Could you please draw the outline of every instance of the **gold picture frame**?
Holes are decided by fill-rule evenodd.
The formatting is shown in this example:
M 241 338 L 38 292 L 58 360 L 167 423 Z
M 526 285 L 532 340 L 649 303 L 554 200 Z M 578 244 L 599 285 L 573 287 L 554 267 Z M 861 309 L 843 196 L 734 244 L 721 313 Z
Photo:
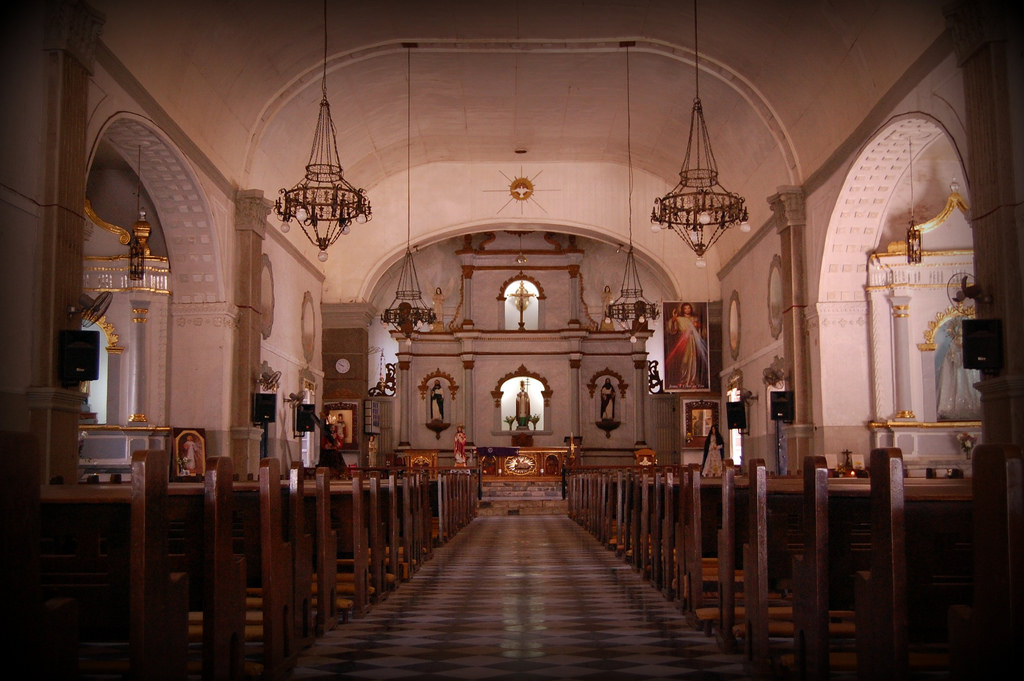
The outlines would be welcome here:
M 684 410 L 684 439 L 686 448 L 699 448 L 703 446 L 713 424 L 718 423 L 719 417 L 719 402 L 709 400 L 692 400 L 685 403 Z

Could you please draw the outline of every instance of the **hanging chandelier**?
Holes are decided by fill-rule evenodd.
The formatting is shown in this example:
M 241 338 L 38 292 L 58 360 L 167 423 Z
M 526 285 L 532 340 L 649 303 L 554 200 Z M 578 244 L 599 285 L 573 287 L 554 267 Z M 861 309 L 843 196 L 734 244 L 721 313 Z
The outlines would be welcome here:
M 327 249 L 343 234 L 349 234 L 351 222 L 364 223 L 372 217 L 372 210 L 364 189 L 357 189 L 344 178 L 337 147 L 335 126 L 331 117 L 326 85 L 327 55 L 327 0 L 324 1 L 324 53 L 321 102 L 311 150 L 304 178 L 291 189 L 281 189 L 279 197 L 275 203 L 275 212 L 283 222 L 282 231 L 287 232 L 292 220 L 297 222 L 311 243 L 319 249 L 318 259 L 322 262 L 327 260 Z
M 437 320 L 433 310 L 425 305 L 423 301 L 410 243 L 411 233 L 411 48 L 407 48 L 407 247 L 403 260 L 395 297 L 391 304 L 381 315 L 381 321 L 385 326 L 390 325 L 409 338 L 414 330 L 428 328 Z
M 632 330 L 631 340 L 636 341 L 635 332 L 649 320 L 657 319 L 659 312 L 658 305 L 645 299 L 636 265 L 632 240 L 632 207 L 633 173 L 631 155 L 630 81 L 629 52 L 629 43 L 626 43 L 626 84 L 627 116 L 628 211 L 629 245 L 626 257 L 626 263 L 619 297 L 609 305 L 605 312 L 606 320 L 614 320 L 624 329 Z
M 151 225 L 146 219 L 146 212 L 141 206 L 141 145 L 138 150 L 137 181 L 137 211 L 138 219 L 133 225 L 131 237 L 129 244 L 129 281 L 142 281 L 145 277 L 145 259 L 150 253 L 148 242 L 151 232 Z
M 908 133 L 909 172 L 910 178 L 910 216 L 909 223 L 906 235 L 906 254 L 908 264 L 920 264 L 922 261 L 922 231 L 915 221 L 914 205 L 915 201 L 914 194 L 913 157 L 912 140 Z
M 705 122 L 699 91 L 699 74 L 697 40 L 696 0 L 694 0 L 694 58 L 696 86 L 686 153 L 680 173 L 680 182 L 667 194 L 655 200 L 651 216 L 653 230 L 672 229 L 697 256 L 696 266 L 705 268 L 704 254 L 730 226 L 739 224 L 741 231 L 749 232 L 748 215 L 744 198 L 727 190 L 719 184 L 717 164 L 712 152 L 709 133 Z

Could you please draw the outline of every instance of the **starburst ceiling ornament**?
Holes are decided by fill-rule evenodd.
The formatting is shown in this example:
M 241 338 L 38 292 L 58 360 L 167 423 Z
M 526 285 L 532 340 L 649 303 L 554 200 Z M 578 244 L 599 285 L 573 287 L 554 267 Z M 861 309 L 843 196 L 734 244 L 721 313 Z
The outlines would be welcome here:
M 411 45 L 407 50 L 407 247 L 403 261 L 395 298 L 392 303 L 381 315 L 381 321 L 385 326 L 389 324 L 409 338 L 416 328 L 426 329 L 436 321 L 436 316 L 432 308 L 427 307 L 423 301 L 410 244 L 411 233 L 411 51 Z
M 629 242 L 624 273 L 619 297 L 609 305 L 605 313 L 607 320 L 615 320 L 624 329 L 632 331 L 631 340 L 636 341 L 635 332 L 649 320 L 657 319 L 659 312 L 658 305 L 645 299 L 636 266 L 632 241 L 632 203 L 633 175 L 631 159 L 631 145 L 630 94 L 629 44 L 625 44 L 626 49 L 627 155 L 629 173 L 628 180 L 628 212 Z
M 705 123 L 699 90 L 699 75 L 697 39 L 696 1 L 694 0 L 694 57 L 696 85 L 687 149 L 680 174 L 680 183 L 666 195 L 655 199 L 651 217 L 653 230 L 672 229 L 697 254 L 697 267 L 705 267 L 704 254 L 730 226 L 739 224 L 741 231 L 749 232 L 748 215 L 744 198 L 725 189 L 718 183 L 718 169 L 711 147 L 709 132 Z
M 349 233 L 351 222 L 364 223 L 372 217 L 372 210 L 364 189 L 357 189 L 344 178 L 337 147 L 335 126 L 331 117 L 326 85 L 327 57 L 327 0 L 324 1 L 324 54 L 321 103 L 311 150 L 304 178 L 291 189 L 281 189 L 274 210 L 283 222 L 282 231 L 286 231 L 292 219 L 297 222 L 311 243 L 319 248 L 318 258 L 322 263 L 328 259 L 327 249 L 343 234 Z

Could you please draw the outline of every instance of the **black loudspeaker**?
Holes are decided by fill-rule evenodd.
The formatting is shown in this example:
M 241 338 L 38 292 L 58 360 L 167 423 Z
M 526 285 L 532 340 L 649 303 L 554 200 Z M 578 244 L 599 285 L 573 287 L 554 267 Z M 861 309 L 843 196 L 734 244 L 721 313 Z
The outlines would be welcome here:
M 297 404 L 295 414 L 295 431 L 300 433 L 313 432 L 315 427 L 315 404 Z
M 726 402 L 727 424 L 729 429 L 734 430 L 746 430 L 747 426 L 746 421 L 746 411 L 744 402 Z
M 791 423 L 794 419 L 794 392 L 788 391 L 774 391 L 770 393 L 770 407 L 772 420 L 778 420 Z
M 268 423 L 273 423 L 276 419 L 275 415 L 276 411 L 276 393 L 255 393 L 253 396 L 253 422 L 257 424 Z
M 59 371 L 60 379 L 63 384 L 71 384 L 83 381 L 95 380 L 99 378 L 99 359 L 100 337 L 99 331 L 75 330 L 61 330 L 59 337 Z
M 977 319 L 963 318 L 962 323 L 962 354 L 963 366 L 968 369 L 977 369 L 986 372 L 997 372 L 1003 367 L 1003 351 L 1001 319 Z

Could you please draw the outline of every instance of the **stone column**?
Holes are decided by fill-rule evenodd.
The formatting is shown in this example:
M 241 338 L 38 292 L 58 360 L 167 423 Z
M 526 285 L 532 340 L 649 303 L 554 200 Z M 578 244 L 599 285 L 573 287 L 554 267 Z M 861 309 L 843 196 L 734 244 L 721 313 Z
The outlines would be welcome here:
M 781 239 L 781 249 L 783 292 L 783 339 L 789 386 L 794 392 L 794 422 L 783 427 L 786 439 L 787 472 L 794 475 L 801 466 L 803 459 L 812 452 L 813 425 L 812 420 L 811 381 L 806 314 L 808 296 L 806 291 L 805 240 L 806 223 L 805 200 L 802 189 L 788 186 L 779 188 L 779 192 L 768 199 L 776 222 L 776 227 Z
M 235 216 L 234 249 L 236 256 L 236 267 L 234 296 L 238 314 L 231 388 L 232 455 L 234 470 L 245 480 L 246 474 L 258 474 L 262 429 L 252 425 L 252 396 L 260 362 L 262 337 L 261 264 L 262 249 L 271 202 L 265 199 L 261 190 L 244 190 L 235 195 Z
M 399 350 L 397 354 L 398 365 L 397 388 L 400 406 L 400 417 L 398 449 L 406 449 L 411 447 L 410 439 L 412 410 L 412 393 L 414 389 L 409 378 L 411 362 L 411 342 L 407 339 L 401 338 L 399 342 Z
M 582 435 L 580 407 L 581 403 L 580 394 L 581 383 L 580 378 L 580 373 L 582 362 L 582 353 L 571 353 L 569 358 L 570 374 L 570 383 L 569 381 L 570 395 L 569 405 L 570 413 L 570 433 L 574 435 Z
M 147 335 L 146 331 L 150 301 L 148 299 L 131 297 L 130 302 L 132 311 L 129 347 L 129 383 L 128 387 L 129 403 L 128 424 L 146 424 L 149 420 L 146 414 L 148 384 L 147 359 L 146 347 L 147 343 Z
M 461 424 L 463 423 L 467 439 L 466 446 L 475 446 L 474 435 L 474 426 L 475 414 L 473 397 L 476 393 L 474 368 L 475 364 L 474 356 L 470 353 L 465 353 L 461 355 L 463 367 L 463 391 Z
M 912 406 L 912 385 L 910 371 L 910 296 L 891 294 L 889 299 L 893 315 L 893 361 L 895 394 L 894 399 L 894 420 L 912 420 L 916 418 Z
M 580 301 L 581 297 L 580 284 L 580 269 L 579 265 L 569 265 L 568 272 L 570 277 L 569 286 L 569 317 L 567 325 L 570 328 L 578 328 L 580 325 Z
M 647 377 L 648 373 L 648 355 L 646 349 L 646 342 L 654 333 L 646 328 L 635 333 L 636 342 L 633 346 L 632 354 L 634 373 L 633 377 L 634 393 L 634 419 L 635 447 L 646 447 L 646 403 L 649 398 Z
M 472 291 L 472 277 L 474 270 L 473 266 L 463 265 L 462 270 L 463 274 L 462 285 L 462 327 L 466 329 L 472 329 L 474 325 L 472 317 L 473 312 Z
M 1013 443 L 1024 447 L 1024 354 L 1018 351 L 1024 344 L 1024 279 L 1022 275 L 1022 228 L 1024 221 L 1024 156 L 1020 153 L 1024 130 L 1024 105 L 1019 84 L 1024 80 L 1024 29 L 1019 9 L 1014 3 L 985 0 L 965 0 L 944 9 L 963 77 L 967 144 L 967 172 L 969 179 L 976 281 L 992 299 L 976 301 L 977 318 L 1002 319 L 1004 367 L 1000 372 L 985 376 L 977 386 L 982 399 L 983 442 Z
M 45 82 L 36 89 L 25 90 L 25 99 L 16 105 L 26 112 L 34 112 L 28 132 L 36 134 L 37 154 L 21 171 L 26 177 L 18 188 L 34 206 L 22 226 L 27 230 L 24 245 L 30 246 L 23 256 L 34 260 L 24 295 L 34 298 L 31 318 L 24 319 L 26 344 L 7 357 L 31 366 L 24 406 L 28 417 L 27 428 L 23 421 L 15 427 L 29 430 L 37 437 L 43 462 L 40 468 L 42 482 L 59 475 L 68 483 L 77 479 L 79 422 L 84 395 L 76 385 L 63 387 L 59 377 L 58 348 L 60 331 L 80 328 L 80 315 L 68 313 L 69 307 L 76 306 L 82 288 L 85 186 L 87 166 L 86 138 L 89 83 L 103 18 L 84 3 L 56 1 L 20 11 L 14 16 L 37 24 L 25 28 L 26 72 L 37 71 Z

